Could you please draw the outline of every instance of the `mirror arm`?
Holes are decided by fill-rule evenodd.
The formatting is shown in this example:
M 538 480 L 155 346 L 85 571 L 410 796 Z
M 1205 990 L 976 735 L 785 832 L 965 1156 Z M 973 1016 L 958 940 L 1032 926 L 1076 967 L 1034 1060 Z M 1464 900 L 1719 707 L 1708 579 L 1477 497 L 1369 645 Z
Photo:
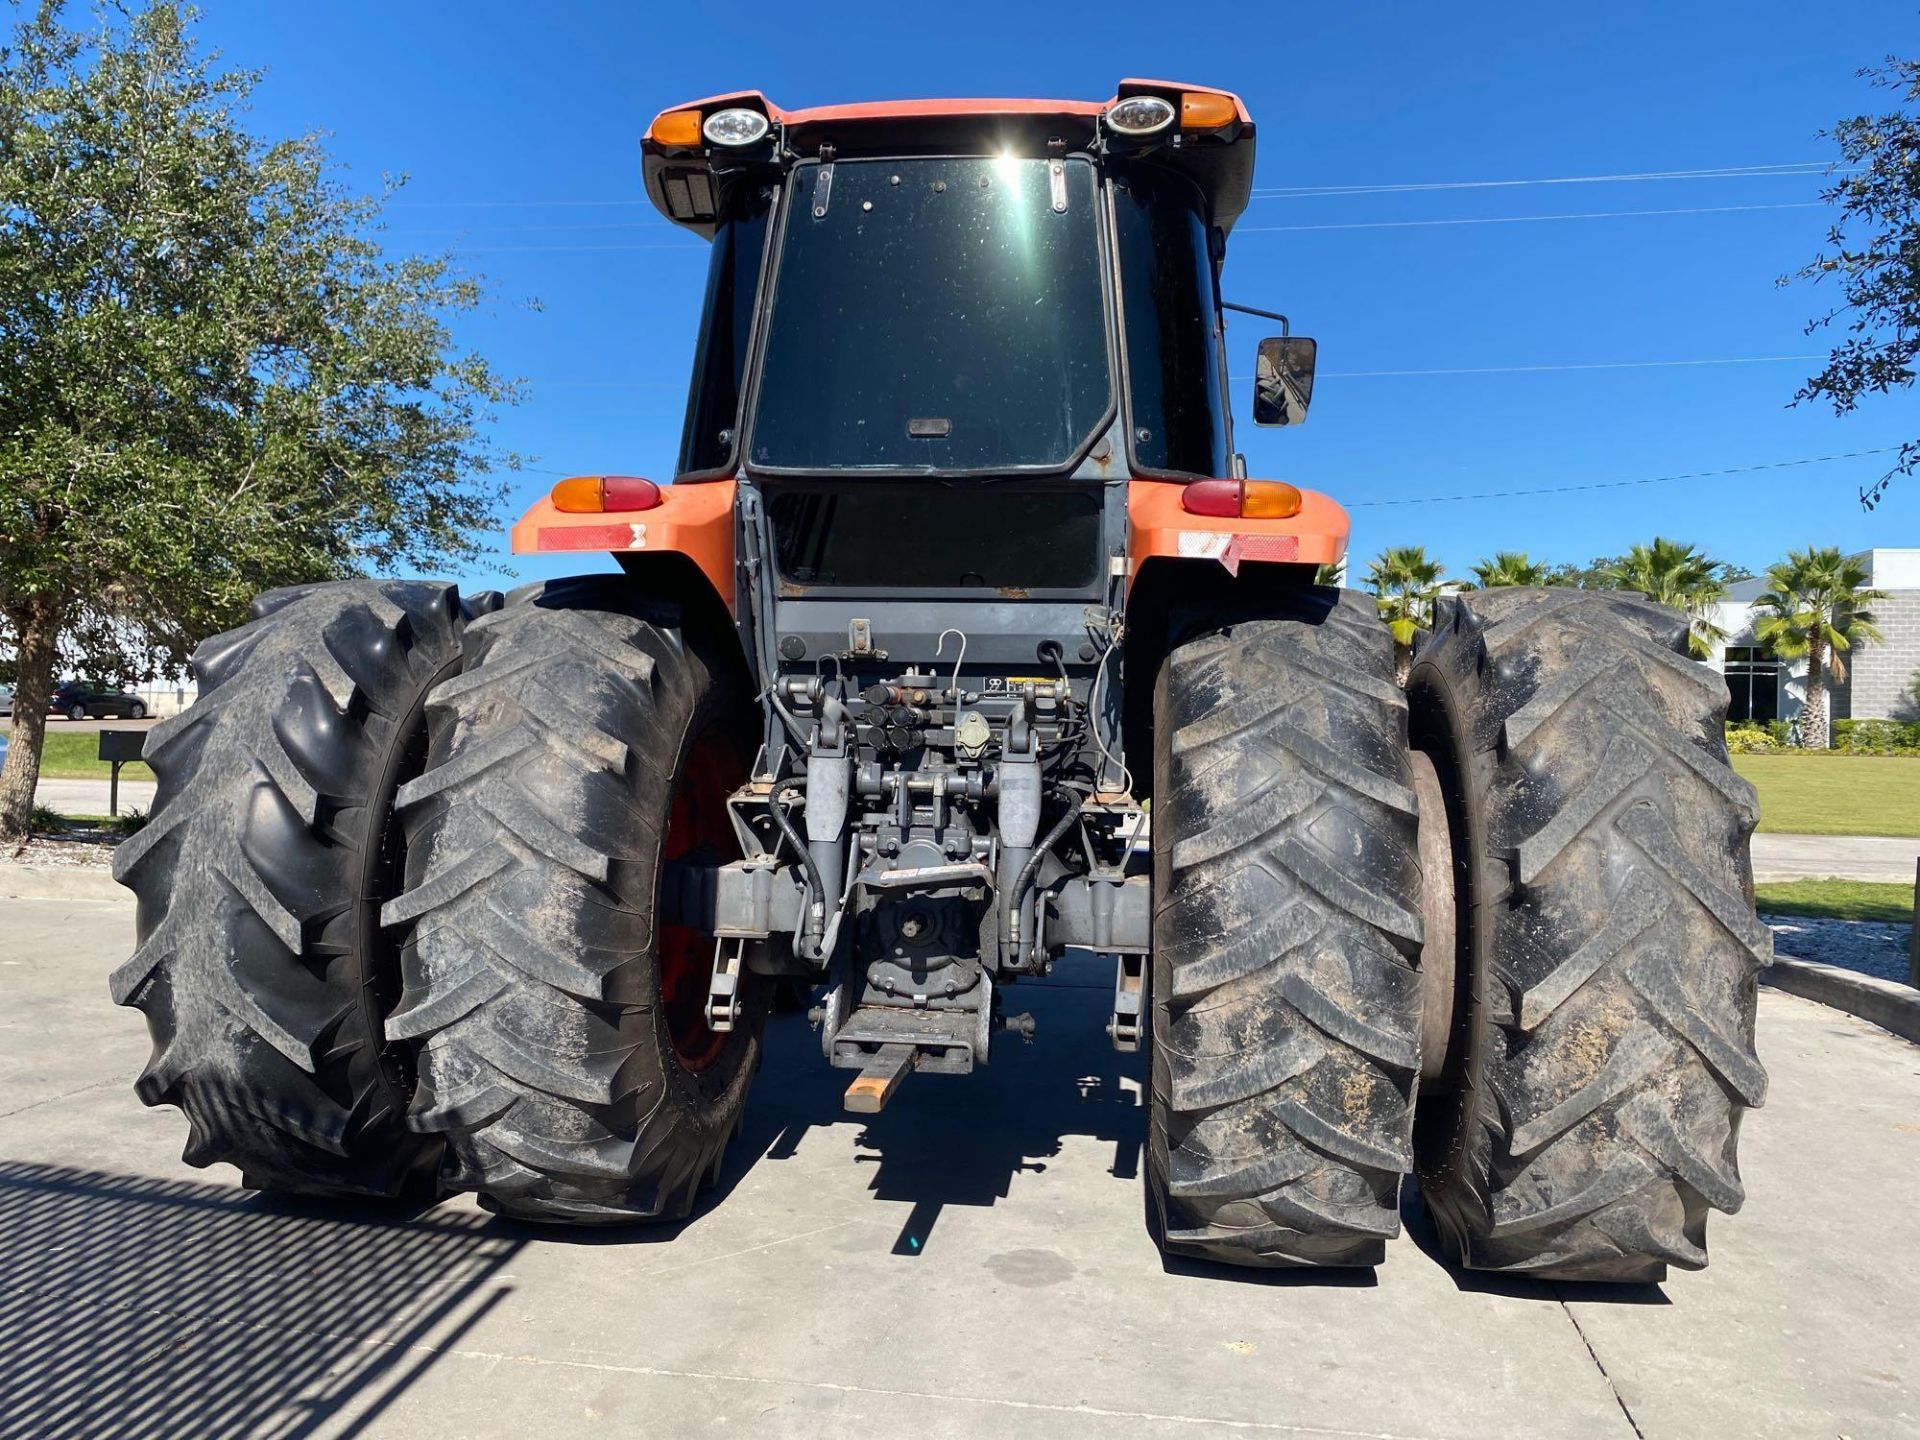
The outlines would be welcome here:
M 1221 309 L 1277 321 L 1281 327 L 1282 337 L 1290 336 L 1290 325 L 1287 317 L 1279 313 L 1222 300 Z

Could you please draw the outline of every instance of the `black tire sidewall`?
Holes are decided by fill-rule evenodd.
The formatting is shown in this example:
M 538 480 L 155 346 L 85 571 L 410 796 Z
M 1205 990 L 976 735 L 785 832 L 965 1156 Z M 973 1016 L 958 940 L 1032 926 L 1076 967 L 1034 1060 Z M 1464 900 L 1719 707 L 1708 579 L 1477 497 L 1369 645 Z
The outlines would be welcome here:
M 722 1118 L 715 1109 L 732 1109 L 733 1092 L 751 1080 L 757 1061 L 758 1042 L 767 1007 L 765 979 L 748 971 L 742 975 L 741 1018 L 716 1060 L 698 1073 L 686 1069 L 674 1050 L 664 1004 L 652 1005 L 652 1033 L 660 1071 L 679 1107 L 705 1121 Z M 676 746 L 673 772 L 676 789 L 681 782 L 694 747 L 710 728 L 727 726 L 741 706 L 725 674 L 690 647 L 689 658 L 704 674 L 704 683 Z M 653 892 L 654 940 L 633 963 L 646 965 L 649 991 L 658 998 L 661 993 L 659 945 L 660 890 L 666 867 L 665 840 L 675 792 L 669 791 L 662 796 L 659 848 L 655 851 Z M 751 764 L 751 747 L 742 758 L 742 780 Z

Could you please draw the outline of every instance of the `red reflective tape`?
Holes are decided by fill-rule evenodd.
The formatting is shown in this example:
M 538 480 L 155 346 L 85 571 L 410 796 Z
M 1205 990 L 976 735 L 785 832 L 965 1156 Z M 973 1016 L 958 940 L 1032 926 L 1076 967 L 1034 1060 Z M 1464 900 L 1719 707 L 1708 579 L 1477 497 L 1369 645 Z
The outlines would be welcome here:
M 1299 538 L 1294 535 L 1264 535 L 1236 534 L 1220 558 L 1223 565 L 1232 574 L 1237 575 L 1239 565 L 1244 561 L 1276 563 L 1290 563 L 1299 561 Z
M 540 528 L 537 535 L 537 549 L 543 551 L 621 550 L 635 548 L 635 526 L 627 523 Z

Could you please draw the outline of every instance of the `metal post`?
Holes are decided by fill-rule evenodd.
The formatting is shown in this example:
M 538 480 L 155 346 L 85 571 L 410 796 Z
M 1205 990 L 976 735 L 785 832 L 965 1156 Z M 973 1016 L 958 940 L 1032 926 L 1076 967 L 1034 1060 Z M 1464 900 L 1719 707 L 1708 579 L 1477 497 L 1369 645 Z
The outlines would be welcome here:
M 111 763 L 110 788 L 110 801 L 109 812 L 111 817 L 117 817 L 118 784 L 122 762 L 116 760 Z
M 1914 910 L 1910 920 L 1909 954 L 1910 958 L 1910 981 L 1916 988 L 1920 988 L 1920 857 L 1917 857 L 1914 893 Z

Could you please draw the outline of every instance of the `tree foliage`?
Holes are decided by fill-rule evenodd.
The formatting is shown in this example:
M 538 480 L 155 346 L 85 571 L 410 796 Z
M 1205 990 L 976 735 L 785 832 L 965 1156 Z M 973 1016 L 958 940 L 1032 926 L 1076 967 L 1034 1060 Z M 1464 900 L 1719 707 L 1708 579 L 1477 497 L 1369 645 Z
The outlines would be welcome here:
M 86 29 L 69 25 L 63 0 L 44 0 L 0 48 L 0 621 L 17 648 L 19 705 L 31 723 L 59 662 L 120 676 L 177 668 L 200 637 L 238 622 L 257 590 L 374 569 L 435 567 L 474 553 L 502 498 L 493 472 L 516 463 L 484 438 L 493 409 L 516 394 L 482 357 L 456 347 L 450 321 L 483 302 L 483 286 L 442 257 L 388 257 L 378 240 L 382 195 L 358 197 L 334 178 L 318 136 L 266 141 L 245 128 L 245 103 L 259 76 L 221 68 L 195 44 L 193 12 L 167 0 L 133 11 L 102 11 Z M 37 725 L 27 725 L 0 775 L 0 837 L 20 835 L 37 765 Z
M 1391 631 L 1396 651 L 1396 679 L 1404 686 L 1411 666 L 1413 643 L 1420 630 L 1430 628 L 1433 604 L 1443 576 L 1442 566 L 1428 557 L 1423 546 L 1388 547 L 1370 563 L 1365 581 L 1375 596 L 1379 615 Z
M 1525 551 L 1500 551 L 1475 563 L 1470 569 L 1479 588 L 1548 586 L 1561 583 L 1545 562 L 1533 562 Z
M 1837 299 L 1806 326 L 1809 334 L 1841 323 L 1847 336 L 1832 349 L 1826 366 L 1799 389 L 1795 401 L 1824 400 L 1841 416 L 1854 411 L 1865 397 L 1911 388 L 1920 351 L 1920 109 L 1920 60 L 1889 57 L 1882 66 L 1861 70 L 1861 77 L 1895 96 L 1894 104 L 1881 112 L 1844 118 L 1828 134 L 1841 151 L 1833 182 L 1822 191 L 1822 199 L 1840 208 L 1821 251 L 1788 279 L 1838 285 Z M 1875 507 L 1894 475 L 1910 474 L 1920 462 L 1920 439 L 1905 444 L 1893 469 L 1859 497 L 1867 509 Z
M 1695 658 L 1709 658 L 1716 643 L 1725 639 L 1725 632 L 1711 621 L 1712 606 L 1726 595 L 1725 566 L 1694 546 L 1656 536 L 1650 545 L 1634 544 L 1625 555 L 1605 566 L 1600 573 L 1605 583 L 1613 588 L 1636 591 L 1657 602 L 1685 611 L 1689 618 L 1689 647 Z
M 1808 667 L 1806 698 L 1796 724 L 1801 745 L 1819 750 L 1827 747 L 1826 676 L 1830 672 L 1836 682 L 1845 682 L 1847 671 L 1845 656 L 1855 643 L 1882 640 L 1870 605 L 1886 595 L 1870 587 L 1871 572 L 1859 558 L 1844 555 L 1835 547 L 1807 548 L 1768 568 L 1768 589 L 1754 601 L 1754 631 L 1757 638 L 1783 660 L 1807 659 Z

